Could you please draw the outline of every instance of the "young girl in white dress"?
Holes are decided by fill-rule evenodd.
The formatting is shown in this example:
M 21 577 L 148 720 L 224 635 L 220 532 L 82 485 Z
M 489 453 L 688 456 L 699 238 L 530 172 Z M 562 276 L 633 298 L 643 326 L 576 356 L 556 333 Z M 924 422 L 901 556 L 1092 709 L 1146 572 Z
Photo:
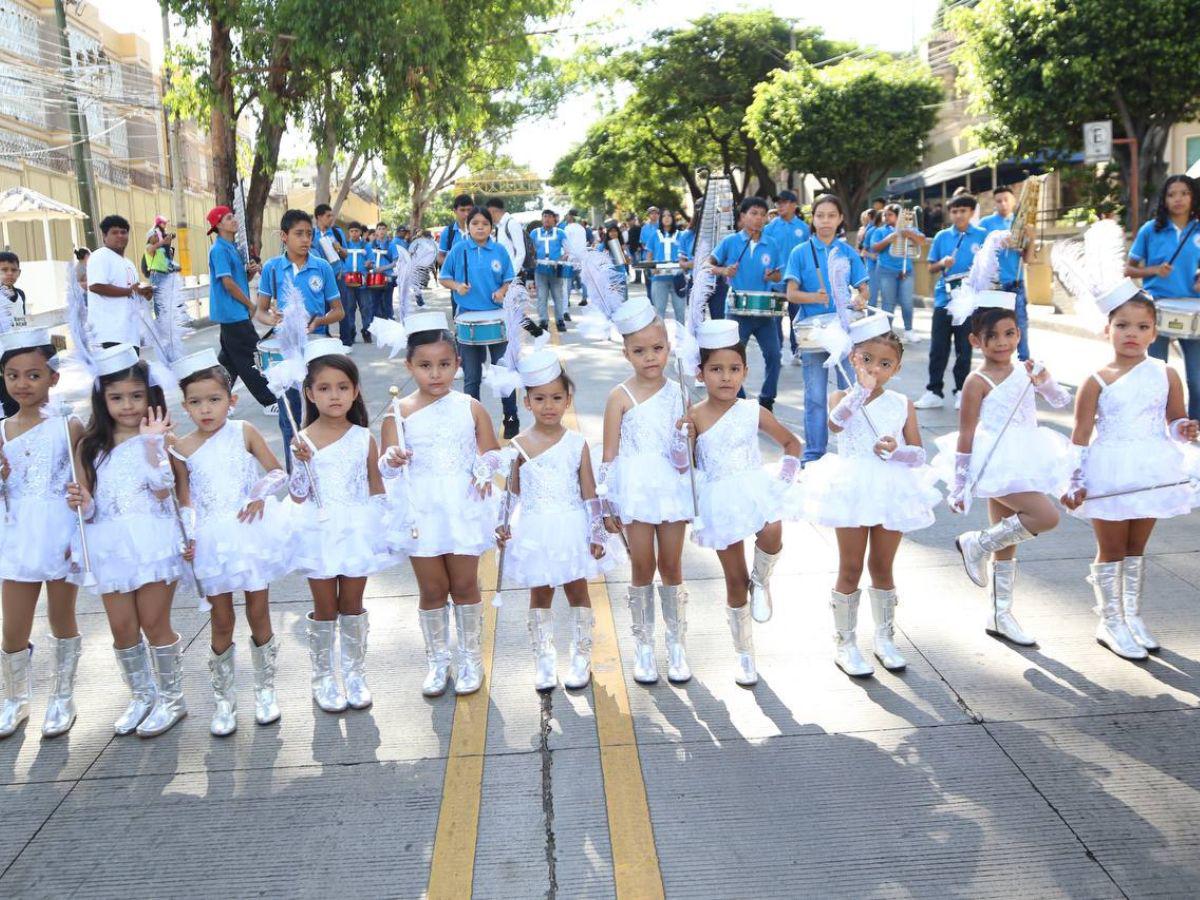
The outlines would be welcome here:
M 613 534 L 623 527 L 629 543 L 632 573 L 628 596 L 635 645 L 634 680 L 644 684 L 656 683 L 659 677 L 654 652 L 654 577 L 656 569 L 662 581 L 659 588 L 666 634 L 669 681 L 680 684 L 692 678 L 685 651 L 688 594 L 683 582 L 681 562 L 686 527 L 694 512 L 687 469 L 688 446 L 674 426 L 685 413 L 680 385 L 664 376 L 670 349 L 665 326 L 645 297 L 635 297 L 621 305 L 611 320 L 623 336 L 624 354 L 635 373 L 610 392 L 604 414 L 603 462 L 600 468 L 598 493 L 611 507 L 606 510 L 606 525 Z
M 76 718 L 74 687 L 82 644 L 75 617 L 76 586 L 68 581 L 70 547 L 78 522 L 66 500 L 67 485 L 71 480 L 70 455 L 84 428 L 78 419 L 48 407 L 49 390 L 58 383 L 58 374 L 49 363 L 55 356 L 48 329 L 14 329 L 0 336 L 0 366 L 8 393 L 20 408 L 13 416 L 0 422 L 0 475 L 3 479 L 3 518 L 0 522 L 0 572 L 3 609 L 3 641 L 0 650 L 0 669 L 4 684 L 3 704 L 0 708 L 0 739 L 11 735 L 29 715 L 32 689 L 32 625 L 43 582 L 46 586 L 48 620 L 51 632 L 52 687 L 42 726 L 43 736 L 53 737 L 69 731 Z
M 345 348 L 336 338 L 317 338 L 304 348 L 308 371 L 303 385 L 306 411 L 304 429 L 293 440 L 294 467 L 288 484 L 293 506 L 292 537 L 295 568 L 307 576 L 315 607 L 307 618 L 313 697 L 321 709 L 333 713 L 369 707 L 373 701 L 364 670 L 370 620 L 362 602 L 368 577 L 396 563 L 386 544 L 384 491 L 377 467 L 378 447 L 368 428 L 368 417 L 356 365 L 344 354 Z
M 214 711 L 210 727 L 213 735 L 228 735 L 236 729 L 237 706 L 235 677 L 234 594 L 244 592 L 246 617 L 251 632 L 257 723 L 266 725 L 281 717 L 274 686 L 278 645 L 272 626 L 268 602 L 270 583 L 291 571 L 289 535 L 285 510 L 273 495 L 287 483 L 287 476 L 261 434 L 249 422 L 228 419 L 238 399 L 232 395 L 230 377 L 211 348 L 179 359 L 171 368 L 182 393 L 183 407 L 197 429 L 174 443 L 170 450 L 180 504 L 192 513 L 191 546 L 187 554 L 201 590 L 203 609 L 211 609 L 209 667 L 214 698 Z
M 120 344 L 94 353 L 92 361 L 96 383 L 91 395 L 92 417 L 75 451 L 80 482 L 68 486 L 68 501 L 72 509 L 83 509 L 89 553 L 97 591 L 102 597 L 123 678 L 133 698 L 114 726 L 116 734 L 149 737 L 165 732 L 188 713 L 182 690 L 182 640 L 171 625 L 172 587 L 184 573 L 183 536 L 170 501 L 174 482 L 165 442 L 171 424 L 160 387 L 151 386 L 148 368 L 131 345 Z M 73 543 L 72 580 L 82 582 L 82 549 L 76 537 Z
M 830 396 L 829 430 L 838 435 L 837 452 L 805 466 L 803 518 L 836 530 L 839 555 L 839 574 L 830 598 L 835 622 L 835 663 L 847 674 L 861 678 L 873 674 L 873 667 L 861 656 L 856 641 L 860 586 L 865 556 L 872 583 L 868 589 L 875 625 L 874 654 L 887 670 L 902 670 L 907 663 L 893 642 L 897 598 L 892 567 L 904 533 L 927 527 L 934 522 L 933 509 L 941 500 L 933 471 L 927 466 L 913 403 L 905 396 L 884 387 L 900 368 L 904 347 L 891 329 L 889 315 L 872 315 L 851 323 L 850 336 L 854 344 L 851 360 L 858 378 L 855 386 Z
M 554 644 L 552 602 L 555 589 L 561 587 L 570 606 L 571 620 L 570 668 L 563 685 L 571 689 L 584 688 L 590 680 L 593 618 L 587 582 L 612 570 L 621 556 L 619 541 L 604 528 L 601 500 L 597 499 L 589 449 L 580 433 L 566 429 L 561 422 L 575 390 L 553 350 L 539 350 L 520 359 L 517 366 L 525 391 L 525 406 L 534 416 L 534 424 L 511 441 L 519 457 L 516 478 L 506 499 L 512 516 L 507 530 L 502 523 L 497 533 L 505 552 L 504 587 L 530 588 L 529 630 L 535 662 L 535 688 L 539 691 L 552 690 L 557 682 L 557 658 Z
M 458 640 L 458 657 L 454 680 L 456 694 L 477 692 L 483 681 L 482 636 L 484 612 L 478 580 L 479 556 L 495 546 L 498 498 L 493 491 L 493 478 L 503 465 L 493 423 L 480 402 L 451 388 L 460 362 L 456 342 L 443 312 L 424 312 L 408 316 L 406 365 L 418 389 L 395 403 L 381 425 L 383 452 L 379 468 L 385 479 L 401 479 L 392 499 L 393 507 L 411 511 L 411 515 L 394 515 L 389 538 L 410 557 L 419 587 L 419 617 L 429 667 L 421 689 L 425 696 L 440 696 L 447 688 L 450 667 L 448 595 L 452 600 Z
M 747 374 L 745 345 L 740 342 L 737 323 L 731 320 L 710 320 L 699 325 L 700 371 L 708 396 L 683 417 L 696 437 L 695 454 L 700 516 L 693 522 L 692 541 L 715 550 L 725 575 L 728 621 L 737 657 L 736 682 L 747 687 L 758 682 L 751 621 L 766 622 L 771 618 L 772 602 L 769 579 L 782 550 L 782 510 L 797 505 L 789 490 L 800 470 L 801 441 L 755 400 L 737 399 Z M 768 473 L 763 466 L 759 446 L 760 431 L 781 446 L 785 454 L 777 474 Z M 747 570 L 743 541 L 755 538 L 753 570 Z
M 978 295 L 976 308 L 970 318 L 970 344 L 982 352 L 985 364 L 971 373 L 963 387 L 958 431 L 936 439 L 939 452 L 933 467 L 952 489 L 947 501 L 954 512 L 966 513 L 973 498 L 987 498 L 991 527 L 961 533 L 956 540 L 968 576 L 977 586 L 990 588 L 991 608 L 985 627 L 986 632 L 1026 647 L 1036 642 L 1019 625 L 1013 613 L 1017 544 L 1056 528 L 1060 517 L 1049 495 L 1057 492 L 1069 473 L 1068 441 L 1062 434 L 1038 425 L 1035 397 L 1040 396 L 1057 409 L 1070 403 L 1071 394 L 1057 385 L 1046 369 L 1031 361 L 1015 367 L 1012 360 L 1022 336 L 1014 313 L 1016 294 L 992 291 Z

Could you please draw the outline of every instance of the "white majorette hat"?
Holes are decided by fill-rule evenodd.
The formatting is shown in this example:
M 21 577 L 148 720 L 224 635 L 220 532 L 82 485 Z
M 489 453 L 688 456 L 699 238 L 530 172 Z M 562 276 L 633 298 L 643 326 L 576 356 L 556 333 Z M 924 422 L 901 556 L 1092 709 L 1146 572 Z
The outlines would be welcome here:
M 304 359 L 307 366 L 320 357 L 334 355 L 345 355 L 345 347 L 339 339 L 328 337 L 319 337 L 308 342 L 304 350 Z
M 408 336 L 421 332 L 430 331 L 442 331 L 449 330 L 448 321 L 444 312 L 438 311 L 427 311 L 408 315 L 403 324 Z
M 849 333 L 852 343 L 857 344 L 880 336 L 891 330 L 892 326 L 891 315 L 885 312 L 876 312 L 851 322 L 849 328 Z
M 1064 286 L 1081 303 L 1094 304 L 1105 319 L 1118 307 L 1140 294 L 1150 299 L 1124 272 L 1126 258 L 1124 230 L 1114 220 L 1101 220 L 1090 226 L 1084 234 L 1083 240 L 1060 241 L 1054 244 L 1051 253 L 1052 268 Z
M 643 329 L 650 325 L 657 315 L 649 300 L 643 296 L 629 298 L 617 309 L 612 318 L 612 322 L 623 336 L 627 336 Z
M 984 308 L 997 308 L 1011 311 L 1015 309 L 1017 293 L 997 290 L 987 290 L 976 293 L 975 309 Z
M 554 351 L 547 349 L 540 349 L 523 356 L 518 360 L 517 367 L 522 385 L 527 388 L 531 388 L 550 383 L 561 375 L 562 371 L 561 363 L 558 356 Z
M 700 349 L 717 349 L 733 347 L 740 342 L 739 327 L 736 321 L 724 319 L 711 319 L 703 322 L 698 326 L 696 336 Z
M 52 342 L 49 329 L 44 327 L 34 327 L 32 328 L 19 328 L 0 334 L 0 350 L 7 352 L 18 350 L 32 349 L 53 344 Z
M 213 348 L 208 348 L 183 357 L 172 364 L 171 370 L 176 381 L 181 381 L 194 373 L 214 368 L 220 365 L 216 352 Z
M 133 367 L 139 360 L 138 350 L 132 345 L 128 344 L 118 344 L 111 347 L 97 350 L 92 354 L 93 368 L 93 376 L 98 377 L 114 374 Z
M 1142 292 L 1138 285 L 1129 278 L 1124 278 L 1103 295 L 1096 297 L 1096 303 L 1102 313 L 1106 316 L 1123 304 Z

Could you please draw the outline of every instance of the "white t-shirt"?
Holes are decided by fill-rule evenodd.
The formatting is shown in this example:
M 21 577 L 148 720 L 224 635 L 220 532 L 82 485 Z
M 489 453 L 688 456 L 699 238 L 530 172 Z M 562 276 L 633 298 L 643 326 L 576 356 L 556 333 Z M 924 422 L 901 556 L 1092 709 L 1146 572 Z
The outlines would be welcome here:
M 508 253 L 513 264 L 514 271 L 519 274 L 525 262 L 526 251 L 523 228 L 509 213 L 505 213 L 497 227 L 497 240 Z
M 101 296 L 88 290 L 88 322 L 94 329 L 97 341 L 101 343 L 118 342 L 129 343 L 136 346 L 140 344 L 140 330 L 139 305 L 148 303 L 138 295 L 130 297 L 111 297 Z M 124 289 L 138 283 L 138 275 L 133 263 L 106 247 L 101 247 L 90 254 L 87 264 L 87 282 L 89 286 L 93 284 L 105 284 Z

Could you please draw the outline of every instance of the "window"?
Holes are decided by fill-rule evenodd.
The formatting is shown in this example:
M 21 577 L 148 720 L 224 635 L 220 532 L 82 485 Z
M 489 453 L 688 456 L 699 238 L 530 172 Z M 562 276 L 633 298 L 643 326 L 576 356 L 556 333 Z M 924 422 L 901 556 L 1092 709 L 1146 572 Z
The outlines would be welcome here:
M 1185 170 L 1189 169 L 1198 161 L 1200 161 L 1200 135 L 1196 136 L 1191 136 L 1186 138 L 1185 150 L 1186 154 Z
M 38 55 L 39 42 L 37 20 L 31 12 L 19 6 L 11 0 L 0 0 L 0 48 L 18 55 L 36 59 Z

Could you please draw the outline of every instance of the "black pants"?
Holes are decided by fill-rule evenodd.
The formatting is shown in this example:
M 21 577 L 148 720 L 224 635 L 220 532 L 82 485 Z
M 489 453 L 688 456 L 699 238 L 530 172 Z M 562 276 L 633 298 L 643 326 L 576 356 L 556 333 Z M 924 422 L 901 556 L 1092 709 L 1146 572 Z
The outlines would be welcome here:
M 961 391 L 966 378 L 971 370 L 972 350 L 969 340 L 969 322 L 954 328 L 950 314 L 946 308 L 935 308 L 932 320 L 931 342 L 929 354 L 929 382 L 926 389 L 939 396 L 943 396 L 944 373 L 948 362 L 951 345 L 953 341 L 956 358 L 953 368 L 955 392 Z
M 252 324 L 248 319 L 237 322 L 220 324 L 220 348 L 218 359 L 220 363 L 230 374 L 233 386 L 240 377 L 260 405 L 265 406 L 273 405 L 277 401 L 268 388 L 265 379 L 256 367 L 256 348 L 259 338 Z

